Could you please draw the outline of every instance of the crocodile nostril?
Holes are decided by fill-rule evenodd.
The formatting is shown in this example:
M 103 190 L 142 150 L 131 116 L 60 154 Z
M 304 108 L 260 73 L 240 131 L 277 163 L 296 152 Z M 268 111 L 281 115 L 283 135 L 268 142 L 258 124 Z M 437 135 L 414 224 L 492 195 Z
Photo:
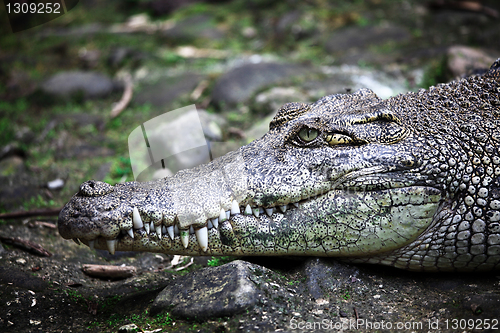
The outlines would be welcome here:
M 113 186 L 104 182 L 92 180 L 87 181 L 81 184 L 79 193 L 84 196 L 94 197 L 101 196 L 105 195 L 113 191 Z

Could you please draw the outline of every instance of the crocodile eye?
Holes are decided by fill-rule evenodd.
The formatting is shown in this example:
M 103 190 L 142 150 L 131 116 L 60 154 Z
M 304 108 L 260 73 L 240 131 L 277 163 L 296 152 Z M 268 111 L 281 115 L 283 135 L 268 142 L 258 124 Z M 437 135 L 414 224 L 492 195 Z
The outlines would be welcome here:
M 336 133 L 332 134 L 327 135 L 326 140 L 330 145 L 347 144 L 354 142 L 352 141 L 354 140 L 350 137 L 342 134 Z
M 301 140 L 307 143 L 311 142 L 312 141 L 317 138 L 319 133 L 317 129 L 305 127 L 299 131 L 298 135 Z

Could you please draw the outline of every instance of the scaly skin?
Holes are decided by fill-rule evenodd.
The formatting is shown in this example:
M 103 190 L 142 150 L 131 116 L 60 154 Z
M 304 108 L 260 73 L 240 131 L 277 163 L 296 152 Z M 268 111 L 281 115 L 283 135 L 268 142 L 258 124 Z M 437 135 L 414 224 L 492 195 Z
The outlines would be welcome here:
M 79 240 L 92 247 L 104 249 L 145 251 L 192 255 L 297 255 L 341 257 L 352 262 L 378 263 L 411 270 L 438 271 L 494 270 L 500 268 L 500 58 L 486 74 L 382 100 L 367 88 L 352 94 L 327 96 L 312 104 L 290 103 L 283 106 L 271 123 L 269 132 L 263 137 L 208 164 L 182 171 L 171 177 L 148 183 L 133 182 L 112 186 L 103 182 L 89 181 L 83 184 L 59 215 L 59 232 L 64 237 Z

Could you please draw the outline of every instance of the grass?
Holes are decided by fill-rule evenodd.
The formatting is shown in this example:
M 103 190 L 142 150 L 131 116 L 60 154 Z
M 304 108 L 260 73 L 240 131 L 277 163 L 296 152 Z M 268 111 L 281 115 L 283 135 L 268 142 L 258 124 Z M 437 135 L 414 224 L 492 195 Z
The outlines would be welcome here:
M 121 326 L 128 324 L 134 324 L 138 326 L 136 332 L 143 332 L 144 330 L 140 328 L 142 327 L 148 330 L 168 327 L 173 324 L 173 320 L 169 313 L 165 312 L 152 316 L 149 315 L 149 311 L 145 309 L 145 311 L 139 314 L 130 314 L 126 315 L 114 313 L 110 315 L 108 319 L 103 322 L 100 322 L 96 320 L 87 323 L 87 328 L 89 329 L 98 328 L 102 330 L 109 329 L 115 331 Z
M 236 259 L 236 257 L 228 256 L 223 256 L 219 257 L 212 257 L 212 258 L 208 260 L 207 265 L 210 267 L 215 267 L 223 265 L 228 263 Z

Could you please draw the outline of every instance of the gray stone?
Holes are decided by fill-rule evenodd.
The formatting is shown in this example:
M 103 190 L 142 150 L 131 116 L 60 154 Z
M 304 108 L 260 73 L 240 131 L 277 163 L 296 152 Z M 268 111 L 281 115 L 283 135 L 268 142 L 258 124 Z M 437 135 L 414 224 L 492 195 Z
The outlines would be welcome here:
M 217 28 L 211 15 L 203 14 L 198 14 L 200 15 L 195 15 L 177 23 L 171 28 L 162 32 L 162 35 L 167 38 L 177 41 L 181 41 L 185 44 L 188 41 L 193 41 L 199 39 L 203 39 L 218 40 L 224 37 L 224 32 Z
M 84 98 L 100 98 L 105 97 L 112 93 L 114 89 L 119 87 L 119 85 L 114 83 L 109 77 L 103 74 L 94 72 L 70 71 L 56 74 L 43 83 L 40 88 L 43 92 L 61 98 L 66 98 L 82 93 Z
M 155 300 L 151 308 L 151 313 L 155 314 L 165 310 L 177 317 L 201 320 L 216 317 L 229 316 L 240 313 L 254 306 L 259 300 L 259 291 L 252 279 L 255 270 L 262 270 L 262 267 L 238 260 L 218 267 L 214 267 L 191 273 L 181 278 L 177 279 L 162 291 Z
M 161 108 L 168 107 L 177 99 L 187 94 L 191 93 L 203 78 L 202 75 L 188 73 L 178 77 L 165 77 L 160 79 L 154 83 L 146 84 L 140 88 L 139 92 L 135 95 L 133 100 L 135 103 L 142 104 L 149 103 L 156 107 Z
M 254 100 L 254 105 L 256 106 L 251 109 L 256 109 L 260 112 L 271 112 L 276 113 L 283 104 L 290 102 L 308 102 L 308 97 L 297 88 L 293 87 L 274 87 L 257 95 Z
M 245 103 L 258 91 L 268 86 L 276 84 L 296 76 L 307 74 L 311 71 L 305 67 L 300 65 L 271 63 L 259 63 L 257 64 L 247 64 L 233 69 L 220 77 L 215 84 L 212 94 L 212 99 L 215 104 L 221 106 L 234 106 L 240 103 Z
M 494 53 L 487 50 L 481 49 L 458 45 L 448 48 L 447 53 L 447 64 L 453 78 L 454 77 L 464 77 L 476 73 L 477 70 L 481 70 L 486 71 L 495 60 Z

